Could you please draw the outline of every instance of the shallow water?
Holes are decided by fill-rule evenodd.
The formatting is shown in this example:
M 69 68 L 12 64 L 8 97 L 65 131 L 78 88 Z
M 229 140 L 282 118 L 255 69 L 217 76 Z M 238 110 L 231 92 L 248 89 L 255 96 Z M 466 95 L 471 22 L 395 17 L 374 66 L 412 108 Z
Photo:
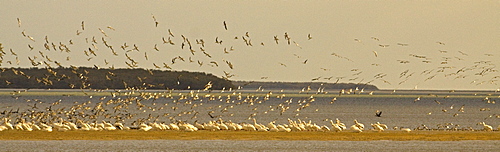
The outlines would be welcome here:
M 259 123 L 267 123 L 274 120 L 278 124 L 288 123 L 287 119 L 311 121 L 320 125 L 329 125 L 329 120 L 337 118 L 348 125 L 352 125 L 354 118 L 366 125 L 377 122 L 385 123 L 390 127 L 407 127 L 416 128 L 423 124 L 435 129 L 440 125 L 448 123 L 454 123 L 448 127 L 464 128 L 469 127 L 476 129 L 482 128 L 477 122 L 485 122 L 495 127 L 500 125 L 500 118 L 494 117 L 500 114 L 500 105 L 490 103 L 480 98 L 453 98 L 429 97 L 422 94 L 422 98 L 418 102 L 411 98 L 394 97 L 388 98 L 383 97 L 369 98 L 348 98 L 338 97 L 334 103 L 330 103 L 332 98 L 317 98 L 307 107 L 297 111 L 308 98 L 295 98 L 287 97 L 280 99 L 273 97 L 268 100 L 255 97 L 251 99 L 253 104 L 247 100 L 237 100 L 234 96 L 229 99 L 225 96 L 212 101 L 205 98 L 197 100 L 182 100 L 166 98 L 140 100 L 144 108 L 138 108 L 135 101 L 130 102 L 127 109 L 123 108 L 116 112 L 112 109 L 118 103 L 102 104 L 105 111 L 94 120 L 87 117 L 95 112 L 91 110 L 99 103 L 125 97 L 52 96 L 0 96 L 0 112 L 9 114 L 1 114 L 0 117 L 10 117 L 14 121 L 24 113 L 29 115 L 33 112 L 69 111 L 71 107 L 77 104 L 88 103 L 89 110 L 83 110 L 86 117 L 78 118 L 91 122 L 104 120 L 114 122 L 114 119 L 101 116 L 105 114 L 124 117 L 128 114 L 135 115 L 131 118 L 123 120 L 126 126 L 133 126 L 132 122 L 141 119 L 168 123 L 180 120 L 188 122 L 206 122 L 220 118 L 226 121 L 230 120 L 237 123 L 253 123 L 252 118 L 256 118 Z M 245 141 L 223 140 L 121 140 L 107 141 L 85 140 L 71 140 L 61 141 L 54 140 L 50 141 L 0 141 L 1 151 L 496 151 L 500 150 L 500 141 L 348 141 Z M 280 113 L 280 104 L 290 108 L 284 112 Z M 383 111 L 382 117 L 375 117 L 375 110 Z M 58 117 L 68 118 L 62 113 L 56 113 Z M 212 115 L 217 117 L 212 118 L 207 114 L 212 111 Z M 481 107 L 490 109 L 485 111 L 480 111 Z M 458 111 L 463 104 L 463 112 Z M 498 96 L 489 100 L 498 100 Z
M 469 141 L 387 141 L 383 140 L 379 141 L 271 141 L 238 141 L 216 140 L 116 140 L 112 141 L 78 140 L 66 140 L 62 141 L 0 141 L 0 145 L 3 147 L 0 151 L 496 151 L 500 150 L 500 141 L 477 141 L 473 140 Z
M 304 105 L 308 97 L 285 97 L 281 99 L 276 98 L 277 92 L 268 100 L 263 100 L 263 97 L 256 97 L 239 100 L 234 96 L 230 98 L 222 97 L 211 100 L 203 97 L 197 100 L 184 99 L 180 100 L 173 98 L 145 99 L 140 101 L 145 107 L 138 108 L 135 101 L 128 102 L 128 109 L 122 108 L 116 112 L 113 107 L 123 103 L 115 103 L 105 104 L 109 101 L 127 97 L 109 97 L 95 96 L 91 98 L 87 96 L 22 96 L 14 98 L 10 96 L 0 96 L 0 112 L 21 111 L 10 115 L 11 118 L 16 118 L 23 112 L 31 113 L 31 111 L 39 112 L 56 111 L 69 111 L 71 107 L 77 104 L 87 103 L 88 110 L 78 110 L 84 112 L 86 117 L 78 119 L 92 122 L 104 120 L 114 122 L 114 118 L 103 116 L 120 116 L 126 126 L 134 126 L 132 122 L 140 120 L 163 122 L 168 123 L 180 120 L 191 123 L 195 121 L 202 123 L 221 118 L 226 121 L 230 120 L 236 123 L 253 123 L 252 118 L 256 118 L 259 123 L 265 124 L 275 120 L 277 124 L 288 124 L 288 119 L 310 121 L 319 125 L 329 125 L 329 120 L 338 118 L 348 126 L 353 124 L 355 118 L 369 128 L 369 124 L 378 122 L 386 124 L 390 127 L 404 127 L 417 128 L 423 124 L 433 129 L 437 129 L 441 126 L 454 127 L 460 129 L 470 127 L 477 129 L 483 129 L 478 123 L 483 122 L 492 126 L 496 129 L 500 124 L 500 104 L 489 103 L 481 98 L 454 98 L 432 97 L 424 95 L 416 102 L 414 98 L 394 97 L 361 97 L 357 98 L 353 97 L 345 98 L 339 96 L 335 102 L 331 104 L 331 98 L 315 98 L 315 101 L 310 103 L 308 107 L 297 110 Z M 107 111 L 101 112 L 97 119 L 88 119 L 96 112 L 92 110 L 100 102 L 106 103 L 101 106 Z M 382 117 L 375 117 L 375 110 L 382 110 Z M 280 105 L 290 108 L 282 113 Z M 59 113 L 56 115 L 68 119 L 66 115 Z M 491 101 L 498 100 L 498 97 L 490 97 Z M 131 119 L 124 118 L 129 115 L 133 115 Z M 481 112 L 481 108 L 489 109 Z M 463 112 L 458 110 L 463 106 Z M 210 110 L 214 112 L 209 115 Z

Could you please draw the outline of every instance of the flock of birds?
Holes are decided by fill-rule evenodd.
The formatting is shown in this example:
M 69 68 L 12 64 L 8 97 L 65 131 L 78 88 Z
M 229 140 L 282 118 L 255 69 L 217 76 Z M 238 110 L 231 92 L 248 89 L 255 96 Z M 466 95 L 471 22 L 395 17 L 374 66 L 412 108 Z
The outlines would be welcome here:
M 330 131 L 337 132 L 344 131 L 365 132 L 365 125 L 354 119 L 352 126 L 348 127 L 338 119 L 325 119 L 330 125 L 320 125 L 311 121 L 295 120 L 288 118 L 288 123 L 278 124 L 274 121 L 264 124 L 258 123 L 256 118 L 257 112 L 250 112 L 248 118 L 254 123 L 238 122 L 222 119 L 223 116 L 233 116 L 228 111 L 236 106 L 246 105 L 254 111 L 261 107 L 254 106 L 266 101 L 273 97 L 272 91 L 262 96 L 242 96 L 240 92 L 228 89 L 224 95 L 210 94 L 212 83 L 208 82 L 203 94 L 193 91 L 186 94 L 160 93 L 152 93 L 136 88 L 126 88 L 124 92 L 117 91 L 111 92 L 111 96 L 102 96 L 96 102 L 90 94 L 85 102 L 75 100 L 73 105 L 67 104 L 61 104 L 61 100 L 54 102 L 48 102 L 37 99 L 25 99 L 30 106 L 24 110 L 4 109 L 1 120 L 0 131 L 11 130 L 36 131 L 62 131 L 83 130 L 90 131 L 113 130 L 139 130 L 143 131 L 158 130 L 176 130 L 187 131 L 208 130 L 212 131 L 221 130 L 267 131 L 273 132 L 310 131 Z M 45 67 L 53 75 L 46 75 L 45 79 L 41 77 L 39 82 L 48 85 L 44 80 L 50 77 L 63 78 L 50 69 L 67 66 L 63 63 L 70 63 L 74 46 L 88 45 L 77 49 L 85 56 L 80 56 L 78 60 L 85 59 L 96 68 L 102 68 L 94 58 L 98 58 L 98 54 L 104 56 L 108 54 L 125 57 L 124 63 L 129 68 L 139 68 L 144 65 L 138 60 L 150 62 L 155 69 L 174 70 L 174 65 L 181 63 L 192 63 L 202 67 L 206 66 L 223 69 L 223 78 L 230 79 L 237 75 L 230 71 L 238 66 L 229 60 L 218 58 L 215 54 L 229 54 L 236 51 L 236 42 L 240 42 L 245 46 L 250 47 L 254 46 L 255 41 L 249 32 L 231 38 L 234 42 L 217 36 L 212 40 L 198 39 L 194 40 L 182 34 L 176 35 L 169 29 L 166 37 L 161 38 L 160 44 L 156 44 L 148 49 L 139 48 L 139 44 L 132 44 L 124 43 L 117 47 L 111 43 L 109 32 L 117 31 L 114 27 L 98 28 L 100 36 L 83 37 L 88 29 L 82 20 L 80 28 L 76 30 L 76 37 L 83 42 L 71 39 L 66 42 L 53 42 L 45 35 L 42 50 L 35 46 L 40 41 L 24 30 L 20 34 L 31 42 L 26 50 L 38 52 L 27 57 L 31 66 L 36 67 Z M 491 61 L 476 61 L 472 65 L 459 68 L 449 65 L 456 61 L 463 61 L 469 55 L 459 50 L 460 56 L 445 57 L 438 63 L 439 67 L 422 71 L 420 75 L 427 75 L 425 82 L 438 76 L 451 77 L 455 79 L 477 76 L 482 79 L 473 80 L 472 84 L 496 84 L 500 76 L 490 76 L 497 72 L 495 64 Z M 291 106 L 291 98 L 276 105 L 270 106 L 264 113 L 276 113 L 281 115 L 292 110 L 297 117 L 300 111 L 314 103 L 316 97 L 312 96 L 296 101 L 296 105 Z M 378 73 L 373 76 L 373 80 L 365 81 L 359 76 L 365 72 L 356 68 L 351 70 L 353 77 L 315 77 L 310 81 L 332 80 L 336 83 L 343 79 L 347 79 L 351 82 L 357 81 L 368 84 L 374 81 L 380 81 L 391 84 L 387 79 L 388 73 Z M 178 46 L 183 52 L 176 53 L 169 62 L 162 62 L 150 61 L 151 54 L 155 55 L 164 51 L 167 46 Z M 281 35 L 272 35 L 272 44 L 286 44 L 301 49 L 298 39 L 292 38 L 291 34 L 286 32 Z M 12 58 L 7 57 L 8 53 L 4 51 L 0 52 L 1 63 L 6 63 L 12 65 L 22 65 L 22 61 L 14 49 L 9 49 Z M 424 55 L 410 54 L 411 60 L 397 60 L 398 63 L 407 64 L 417 60 L 425 64 L 430 64 L 435 61 Z M 408 69 L 399 74 L 400 81 L 399 85 L 405 83 L 419 71 Z M 370 124 L 371 128 L 366 129 L 381 132 L 390 128 L 386 125 L 378 122 Z M 433 129 L 425 126 L 416 128 L 398 127 L 392 127 L 393 130 L 398 130 L 409 132 L 416 129 L 423 130 Z M 477 124 L 483 126 L 482 130 L 488 131 L 499 130 L 483 122 Z M 200 109 L 202 105 L 217 101 L 225 104 L 211 106 L 207 109 Z M 332 53 L 331 55 L 349 62 L 355 61 L 338 53 Z M 217 53 L 209 51 L 208 45 L 220 46 L 221 50 Z M 358 89 L 340 90 L 339 95 L 355 93 Z M 298 64 L 307 64 L 310 59 L 305 59 L 297 54 L 292 54 L 301 60 Z M 104 61 L 104 65 L 114 70 L 114 64 L 109 62 L 107 57 Z M 197 117 L 210 117 L 208 122 L 198 122 Z M 161 23 L 152 15 L 154 27 L 158 27 Z M 381 50 L 392 46 L 389 44 L 377 44 Z M 14 73 L 24 77 L 31 78 L 18 69 Z M 376 59 L 384 54 L 379 51 L 372 51 Z M 65 61 L 57 60 L 51 57 L 66 56 Z M 224 30 L 229 30 L 228 24 L 224 21 L 222 25 Z M 24 92 L 16 91 L 12 95 L 19 97 Z M 265 46 L 269 43 L 261 40 L 257 45 Z M 278 62 L 277 65 L 287 67 L 289 63 Z M 401 47 L 408 47 L 408 43 L 396 43 Z M 308 34 L 305 41 L 313 40 L 312 35 Z M 355 42 L 363 45 L 366 43 L 356 38 Z M 283 94 L 276 97 L 282 100 L 287 95 Z M 372 37 L 372 41 L 379 42 L 380 38 Z M 18 26 L 22 28 L 22 21 L 18 18 Z M 302 91 L 310 91 L 311 87 L 305 87 Z M 441 54 L 446 54 L 450 51 L 440 50 Z M 377 111 L 376 116 L 380 117 L 383 112 Z M 439 45 L 445 46 L 444 42 L 435 42 Z M 81 73 L 83 83 L 86 74 Z M 375 63 L 371 65 L 378 67 L 380 64 Z M 329 71 L 328 67 L 319 69 Z M 317 92 L 324 93 L 320 87 Z M 141 113 L 132 113 L 132 109 Z M 331 103 L 335 102 L 336 98 L 332 98 Z M 469 127 L 464 130 L 475 130 Z M 7 85 L 13 82 L 5 81 Z M 493 54 L 484 54 L 489 57 Z M 108 53 L 102 52 L 108 49 Z M 264 76 L 260 79 L 268 79 Z M 421 99 L 417 98 L 415 102 Z
M 74 66 L 72 63 L 81 62 L 96 68 L 108 68 L 113 69 L 117 66 L 128 68 L 152 68 L 160 70 L 176 70 L 176 66 L 182 64 L 181 68 L 197 66 L 203 70 L 210 67 L 222 70 L 216 74 L 226 79 L 238 77 L 238 73 L 233 73 L 238 64 L 233 64 L 231 54 L 240 52 L 242 46 L 250 48 L 259 45 L 263 47 L 272 44 L 279 46 L 284 45 L 293 47 L 284 49 L 291 49 L 304 50 L 300 42 L 308 45 L 314 39 L 311 34 L 296 37 L 291 33 L 286 32 L 270 36 L 266 41 L 252 37 L 252 33 L 247 31 L 233 36 L 227 36 L 231 31 L 230 24 L 223 20 L 221 30 L 227 31 L 224 36 L 216 36 L 212 39 L 192 38 L 183 34 L 174 34 L 175 30 L 161 28 L 161 22 L 152 14 L 153 26 L 166 35 L 153 41 L 153 46 L 144 47 L 139 44 L 124 42 L 118 46 L 112 37 L 119 30 L 111 26 L 103 27 L 96 30 L 89 29 L 83 20 L 74 37 L 65 41 L 51 41 L 47 34 L 42 42 L 25 30 L 21 33 L 28 43 L 26 48 L 21 50 L 29 50 L 30 54 L 27 58 L 30 62 L 23 62 L 26 58 L 19 57 L 18 52 L 10 48 L 10 57 L 7 51 L 0 52 L 1 63 L 6 63 L 11 66 L 26 66 L 52 68 Z M 398 42 L 386 42 L 377 37 L 372 37 L 368 40 L 355 38 L 353 42 L 355 49 L 368 50 L 373 53 L 373 58 L 366 58 L 361 62 L 341 52 L 331 52 L 333 62 L 348 62 L 344 64 L 354 64 L 367 63 L 371 65 L 371 69 L 362 69 L 354 67 L 340 75 L 328 76 L 324 75 L 311 78 L 311 81 L 327 81 L 335 83 L 345 81 L 353 83 L 378 83 L 397 87 L 404 84 L 413 83 L 416 90 L 419 85 L 440 77 L 457 81 L 470 81 L 470 84 L 479 85 L 496 85 L 500 77 L 493 61 L 494 55 L 486 53 L 480 56 L 481 60 L 473 61 L 468 59 L 470 55 L 464 51 L 455 51 L 447 50 L 446 43 L 439 41 L 435 43 L 438 50 L 431 55 L 417 54 L 410 50 L 411 44 Z M 309 64 L 311 60 L 307 55 L 307 51 L 291 51 L 282 53 L 284 57 L 294 55 L 290 60 L 284 61 L 277 59 L 274 68 L 284 68 L 298 64 Z M 385 72 L 373 73 L 367 71 L 375 69 L 382 69 L 388 67 L 379 60 L 384 57 L 404 54 L 409 51 L 408 57 L 396 59 L 392 58 L 395 64 L 389 65 L 393 70 L 389 73 Z M 316 67 L 320 72 L 337 71 L 326 65 L 320 65 L 326 67 Z M 24 26 L 19 18 L 17 18 L 19 28 Z M 260 79 L 269 79 L 269 76 L 263 75 Z M 426 69 L 412 68 L 407 66 L 414 67 L 426 67 Z M 165 58 L 171 61 L 165 63 Z M 369 57 L 367 53 L 361 55 Z M 72 59 L 76 55 L 77 59 Z M 337 57 L 340 61 L 335 60 Z
M 107 121 L 87 123 L 81 120 L 77 120 L 77 122 L 67 121 L 61 118 L 59 121 L 51 123 L 39 123 L 27 122 L 23 119 L 14 125 L 10 123 L 12 121 L 7 118 L 3 118 L 3 123 L 0 127 L 0 131 L 8 130 L 29 131 L 44 131 L 48 132 L 57 131 L 75 131 L 79 130 L 84 131 L 103 131 L 126 130 L 136 129 L 140 131 L 164 131 L 168 130 L 192 132 L 200 130 L 217 131 L 248 131 L 269 132 L 314 131 L 331 132 L 329 131 L 338 132 L 347 130 L 358 133 L 363 132 L 365 128 L 364 124 L 360 123 L 355 119 L 353 124 L 348 130 L 345 124 L 338 119 L 334 122 L 330 119 L 331 126 L 321 125 L 321 126 L 311 122 L 301 121 L 299 118 L 296 122 L 288 118 L 289 124 L 277 124 L 273 121 L 266 124 L 257 123 L 256 119 L 252 118 L 254 123 L 235 123 L 230 120 L 226 121 L 220 118 L 217 120 L 210 121 L 207 123 L 201 123 L 196 122 L 192 124 L 186 122 L 180 121 L 176 123 L 159 123 L 155 122 L 149 123 L 141 123 L 140 125 L 131 127 L 127 126 L 120 122 L 111 123 Z M 381 132 L 388 129 L 387 125 L 378 122 L 370 125 L 373 127 L 373 131 Z M 400 128 L 401 131 L 410 132 L 411 128 Z M 488 131 L 492 131 L 491 125 L 489 127 Z M 485 124 L 485 131 L 487 128 Z
M 461 127 L 452 123 L 440 125 L 436 128 L 427 127 L 425 124 L 415 128 L 395 126 L 391 127 L 379 122 L 372 123 L 367 127 L 355 119 L 350 127 L 338 119 L 324 119 L 320 122 L 314 122 L 310 119 L 302 121 L 299 117 L 304 109 L 319 111 L 308 108 L 315 103 L 317 93 L 293 102 L 293 98 L 273 104 L 269 104 L 286 98 L 286 94 L 273 95 L 272 91 L 262 95 L 243 94 L 237 90 L 225 90 L 215 93 L 210 90 L 211 85 L 207 84 L 205 89 L 186 93 L 166 92 L 162 93 L 139 90 L 117 90 L 110 92 L 110 96 L 70 96 L 66 99 L 61 99 L 54 102 L 41 99 L 34 99 L 29 96 L 23 96 L 23 92 L 18 92 L 14 102 L 28 102 L 27 108 L 5 110 L 0 113 L 1 119 L 0 131 L 14 130 L 21 131 L 73 131 L 77 130 L 90 131 L 125 130 L 156 131 L 173 130 L 190 132 L 199 130 L 218 131 L 249 131 L 272 132 L 310 131 L 333 132 L 340 132 L 344 131 L 360 133 L 366 130 L 381 132 L 388 130 L 397 130 L 408 132 L 415 130 L 439 130 L 462 131 L 472 131 L 476 130 L 491 131 L 500 130 L 500 125 L 496 128 L 483 122 L 476 123 L 483 129 L 476 129 L 472 127 Z M 258 123 L 257 118 L 264 118 L 271 117 L 277 118 L 267 123 Z M 381 111 L 377 110 L 373 116 L 382 117 Z M 279 118 L 281 122 L 285 116 L 288 123 L 276 123 Z M 335 96 L 329 104 L 333 104 L 337 98 L 343 96 Z M 246 109 L 249 113 L 245 117 Z M 323 125 L 328 121 L 329 125 Z M 237 122 L 232 122 L 236 118 Z

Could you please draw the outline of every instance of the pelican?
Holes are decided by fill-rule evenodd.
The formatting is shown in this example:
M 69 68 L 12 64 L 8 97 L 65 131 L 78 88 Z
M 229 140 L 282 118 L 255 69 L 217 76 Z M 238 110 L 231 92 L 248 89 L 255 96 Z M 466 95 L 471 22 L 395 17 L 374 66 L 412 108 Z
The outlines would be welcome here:
M 291 132 L 291 128 L 288 128 L 283 125 L 278 125 L 277 127 L 279 132 Z
M 42 126 L 41 131 L 50 132 L 54 131 L 53 130 L 52 127 L 46 124 L 42 123 L 39 125 Z
M 493 131 L 493 127 L 489 125 L 485 124 L 485 122 L 481 122 L 478 124 L 483 125 L 483 130 L 486 131 Z
M 140 125 L 139 128 L 140 131 L 148 131 L 152 129 L 154 127 L 148 126 L 148 125 L 143 123 L 143 124 Z
M 407 132 L 411 132 L 411 129 L 409 128 L 400 128 L 401 131 Z
M 14 128 L 12 124 L 10 122 L 11 120 L 7 118 L 4 118 L 4 126 L 9 130 L 13 130 Z
M 333 122 L 334 121 L 330 120 L 332 127 L 332 131 L 339 132 L 343 130 L 343 128 L 342 128 L 338 125 L 333 123 Z
M 371 124 L 371 126 L 372 126 L 374 131 L 380 132 L 384 131 L 384 129 L 381 125 L 377 124 Z
M 113 125 L 112 124 L 107 122 L 103 120 L 102 123 L 103 121 L 104 126 L 104 130 L 117 130 L 117 128 Z
M 347 128 L 345 124 L 343 123 L 337 118 L 336 121 L 336 125 L 338 125 L 342 130 L 346 130 Z
M 355 119 L 354 122 L 355 124 L 354 125 L 360 129 L 363 130 L 364 128 L 364 124 L 360 123 Z
M 360 128 L 356 125 L 352 125 L 350 128 L 351 131 L 356 133 L 360 133 L 363 132 L 363 129 Z
M 8 130 L 9 129 L 5 126 L 1 125 L 0 127 L 0 131 Z

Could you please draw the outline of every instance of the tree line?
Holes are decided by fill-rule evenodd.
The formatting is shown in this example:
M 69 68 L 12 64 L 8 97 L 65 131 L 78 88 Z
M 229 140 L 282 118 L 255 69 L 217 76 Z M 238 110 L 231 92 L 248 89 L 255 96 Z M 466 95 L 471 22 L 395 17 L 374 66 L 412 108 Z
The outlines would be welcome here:
M 337 90 L 344 89 L 354 89 L 359 88 L 357 89 L 374 90 L 379 90 L 376 86 L 368 84 L 356 83 L 336 83 L 314 82 L 266 82 L 246 81 L 233 81 L 233 85 L 237 86 L 241 86 L 244 89 L 256 89 L 261 88 L 269 90 L 279 90 L 283 89 L 294 90 L 298 90 L 311 88 L 316 89 L 320 88 Z M 317 90 L 312 90 L 315 91 Z
M 20 88 L 53 89 L 124 89 L 128 88 L 145 89 L 204 89 L 206 85 L 210 82 L 212 85 L 211 89 L 235 88 L 231 81 L 220 78 L 210 74 L 199 72 L 177 71 L 167 71 L 144 69 L 105 69 L 85 67 L 72 67 L 66 68 L 67 67 L 50 68 L 0 68 L 0 88 Z

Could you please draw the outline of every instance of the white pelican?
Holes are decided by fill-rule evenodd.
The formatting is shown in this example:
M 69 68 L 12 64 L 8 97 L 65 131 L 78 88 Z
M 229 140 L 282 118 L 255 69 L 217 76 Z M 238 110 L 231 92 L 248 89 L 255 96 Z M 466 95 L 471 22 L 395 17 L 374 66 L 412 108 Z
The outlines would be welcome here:
M 360 123 L 355 119 L 354 122 L 355 124 L 354 125 L 360 129 L 363 130 L 364 128 L 364 124 Z
M 291 132 L 291 128 L 288 128 L 283 125 L 278 125 L 277 128 L 278 128 L 278 132 Z
M 152 127 L 147 125 L 147 124 L 142 123 L 139 127 L 139 130 L 142 131 L 148 131 L 152 129 Z
M 39 125 L 42 127 L 42 131 L 51 132 L 53 131 L 52 127 L 46 124 L 42 123 Z
M 483 125 L 483 130 L 486 131 L 493 131 L 493 127 L 489 125 L 485 124 L 485 122 L 480 122 L 482 123 L 478 123 Z
M 1 125 L 0 127 L 0 131 L 8 130 L 9 129 L 5 126 Z
M 198 130 L 204 130 L 205 129 L 204 125 L 199 123 L 196 121 L 195 122 L 194 126 L 197 127 Z
M 339 132 L 343 130 L 338 124 L 333 123 L 332 119 L 331 121 L 330 119 L 331 126 L 332 124 L 332 129 L 330 130 L 337 132 Z
M 378 124 L 371 124 L 371 126 L 372 126 L 374 131 L 380 132 L 384 131 L 384 127 L 383 129 L 382 126 Z
M 324 125 L 322 127 L 321 125 L 321 130 L 324 132 L 329 132 L 330 130 L 330 128 L 328 126 Z
M 173 123 L 170 123 L 169 125 L 171 130 L 180 130 L 179 126 Z
M 102 121 L 104 126 L 104 130 L 117 130 L 117 128 L 110 123 L 107 122 L 103 120 L 104 121 Z
M 271 123 L 270 121 L 267 125 L 267 126 L 269 129 L 269 131 L 274 132 L 278 132 L 279 130 L 275 124 L 273 123 L 275 123 L 273 120 Z
M 250 124 L 243 124 L 242 127 L 243 127 L 242 130 L 251 131 L 257 131 L 256 127 L 254 125 Z
M 361 133 L 363 130 L 360 128 L 357 127 L 359 126 L 353 125 L 350 127 L 350 129 L 352 132 Z
M 347 128 L 345 124 L 343 123 L 337 118 L 336 121 L 336 125 L 340 127 L 342 130 L 346 130 Z
M 384 124 L 382 124 L 379 122 L 375 123 L 380 126 L 384 129 L 388 129 L 388 126 Z
M 400 128 L 401 131 L 407 132 L 411 132 L 412 130 L 409 128 Z
M 11 120 L 7 118 L 4 118 L 4 126 L 10 130 L 13 130 L 14 128 L 12 124 L 10 122 Z

